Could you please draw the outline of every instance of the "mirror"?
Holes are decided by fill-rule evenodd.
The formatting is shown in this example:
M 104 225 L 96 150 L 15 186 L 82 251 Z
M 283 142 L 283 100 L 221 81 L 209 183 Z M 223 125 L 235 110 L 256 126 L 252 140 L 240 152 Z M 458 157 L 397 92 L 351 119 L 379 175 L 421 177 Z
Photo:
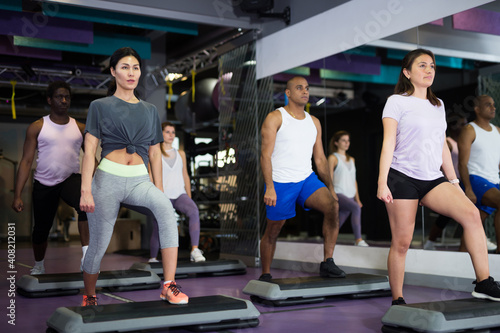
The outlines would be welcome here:
M 362 203 L 361 227 L 362 237 L 370 246 L 390 246 L 390 230 L 385 206 L 376 199 L 378 168 L 383 133 L 381 117 L 386 98 L 391 95 L 398 77 L 401 61 L 408 50 L 420 47 L 432 49 L 436 55 L 437 72 L 432 89 L 445 104 L 448 127 L 447 136 L 455 140 L 461 128 L 473 115 L 472 98 L 479 94 L 487 94 L 500 104 L 500 58 L 490 56 L 492 52 L 475 43 L 479 36 L 491 42 L 500 40 L 500 32 L 476 30 L 484 25 L 477 18 L 481 13 L 471 10 L 424 25 L 367 45 L 309 63 L 274 76 L 275 109 L 284 105 L 282 97 L 286 80 L 296 75 L 305 76 L 311 86 L 309 112 L 321 121 L 323 132 L 323 145 L 328 157 L 329 142 L 336 131 L 344 130 L 350 133 L 350 145 L 347 153 L 355 158 L 359 196 Z M 419 208 L 417 216 L 412 248 L 458 251 L 460 246 L 461 226 L 425 208 Z M 297 209 L 297 216 L 286 224 L 280 237 L 321 242 L 321 223 L 322 217 L 313 212 L 307 212 Z M 355 239 L 350 216 L 341 227 L 338 244 L 353 244 Z M 485 222 L 485 231 L 492 242 L 495 238 L 493 219 L 491 215 Z M 500 16 L 498 8 L 484 5 L 481 9 Z M 458 43 L 463 37 L 477 35 L 467 46 Z M 449 37 L 438 44 L 432 39 L 444 32 Z M 498 112 L 493 123 L 500 124 Z M 464 20 L 468 20 L 469 26 L 464 26 Z M 475 14 L 476 21 L 471 21 Z M 474 48 L 478 52 L 470 52 Z M 380 46 L 385 44 L 393 47 Z M 429 239 L 435 243 L 430 244 Z

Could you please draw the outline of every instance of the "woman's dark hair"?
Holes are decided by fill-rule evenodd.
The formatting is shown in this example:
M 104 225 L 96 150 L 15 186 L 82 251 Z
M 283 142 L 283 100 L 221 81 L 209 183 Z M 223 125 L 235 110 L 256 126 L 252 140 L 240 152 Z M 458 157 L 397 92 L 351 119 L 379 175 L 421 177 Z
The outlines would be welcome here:
M 46 97 L 48 98 L 52 98 L 57 89 L 62 88 L 67 89 L 70 95 L 71 95 L 71 88 L 69 84 L 67 82 L 63 81 L 54 81 L 49 84 L 46 91 Z
M 123 47 L 119 49 L 118 49 L 111 55 L 110 60 L 109 67 L 115 69 L 116 69 L 116 66 L 121 59 L 128 56 L 132 56 L 136 58 L 139 62 L 139 66 L 142 66 L 142 62 L 141 58 L 137 52 L 133 48 L 127 47 Z M 108 87 L 107 96 L 110 96 L 114 94 L 116 90 L 116 82 L 117 81 L 113 80 L 112 81 Z M 134 93 L 137 98 L 137 93 L 135 90 Z
M 330 138 L 329 147 L 329 154 L 333 154 L 333 153 L 338 151 L 338 147 L 334 144 L 339 141 L 341 137 L 346 136 L 346 135 L 350 137 L 350 133 L 344 130 L 340 130 L 340 131 L 335 132 L 331 139 Z M 346 161 L 349 161 L 351 157 L 346 151 Z
M 175 125 L 172 123 L 168 121 L 161 123 L 161 127 L 162 131 L 166 128 L 165 127 L 169 126 L 174 127 L 175 130 Z M 164 156 L 168 156 L 168 155 L 164 149 L 163 145 L 161 144 L 160 143 L 160 148 L 162 153 Z
M 424 49 L 419 48 L 409 52 L 404 58 L 402 62 L 402 65 L 398 80 L 394 90 L 394 94 L 405 94 L 412 95 L 414 91 L 414 87 L 408 78 L 404 75 L 403 70 L 405 69 L 410 70 L 416 58 L 424 54 L 429 55 L 432 59 L 435 66 L 435 56 L 430 50 Z M 440 106 L 441 104 L 439 100 L 432 91 L 430 86 L 427 89 L 427 99 L 435 106 Z

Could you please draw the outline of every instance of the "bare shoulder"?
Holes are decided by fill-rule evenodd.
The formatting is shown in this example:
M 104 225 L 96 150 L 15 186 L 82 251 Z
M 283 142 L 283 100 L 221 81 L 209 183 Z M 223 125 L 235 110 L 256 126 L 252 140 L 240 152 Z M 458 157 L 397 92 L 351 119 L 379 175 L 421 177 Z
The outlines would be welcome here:
M 282 118 L 281 111 L 280 112 L 277 108 L 276 110 L 270 112 L 266 117 L 266 119 L 276 120 L 280 120 L 280 122 Z
M 43 126 L 44 120 L 43 122 L 43 118 L 40 118 L 29 125 L 27 130 L 27 134 L 34 135 L 36 135 L 37 136 L 40 132 Z
M 80 122 L 75 120 L 78 127 L 82 133 L 83 135 L 86 125 Z
M 475 137 L 475 131 L 474 127 L 470 124 L 467 124 L 462 128 L 460 136 L 461 135 L 474 135 Z
M 266 117 L 264 121 L 263 128 L 264 126 L 269 127 L 273 127 L 278 128 L 281 126 L 282 120 L 282 116 L 280 111 L 278 110 L 273 110 L 275 111 L 271 111 Z
M 475 136 L 476 136 L 474 127 L 470 124 L 466 124 L 462 129 L 458 138 L 458 143 L 460 144 L 471 143 L 475 140 Z
M 332 155 L 331 153 L 328 157 L 328 160 L 336 164 L 338 161 L 338 159 L 336 155 L 332 153 Z
M 184 151 L 182 150 L 177 150 L 177 151 L 182 158 L 186 158 L 186 155 Z
M 312 115 L 310 115 L 311 118 L 316 126 L 321 126 L 320 120 L 316 117 Z

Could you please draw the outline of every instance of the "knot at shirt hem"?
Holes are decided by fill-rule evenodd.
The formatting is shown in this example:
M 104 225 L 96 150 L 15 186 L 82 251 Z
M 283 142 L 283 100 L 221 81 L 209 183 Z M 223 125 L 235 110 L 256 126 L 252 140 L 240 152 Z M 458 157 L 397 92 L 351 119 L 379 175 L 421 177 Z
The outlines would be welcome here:
M 128 154 L 132 154 L 136 153 L 136 147 L 133 145 L 130 144 L 126 146 L 126 150 Z

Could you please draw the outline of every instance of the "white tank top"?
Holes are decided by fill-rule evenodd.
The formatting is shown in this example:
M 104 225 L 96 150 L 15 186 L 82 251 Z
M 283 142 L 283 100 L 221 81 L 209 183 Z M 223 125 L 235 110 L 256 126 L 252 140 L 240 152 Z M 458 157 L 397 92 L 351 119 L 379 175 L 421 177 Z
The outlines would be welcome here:
M 38 151 L 37 164 L 34 175 L 34 179 L 47 186 L 53 186 L 62 182 L 74 173 L 79 173 L 80 169 L 80 150 L 82 146 L 83 138 L 75 119 L 71 118 L 67 124 L 61 125 L 55 123 L 51 121 L 48 115 L 43 118 L 43 124 L 37 139 L 38 143 L 37 145 Z
M 283 107 L 277 109 L 281 112 L 282 118 L 282 123 L 277 133 L 274 149 L 271 157 L 272 167 L 272 175 L 273 181 L 281 183 L 295 183 L 305 180 L 312 172 L 312 154 L 317 134 L 317 129 L 310 115 L 305 112 L 305 119 L 294 119 Z
M 353 158 L 351 158 L 348 162 L 344 161 L 344 156 L 337 153 L 333 153 L 337 158 L 338 162 L 336 167 L 334 171 L 333 182 L 335 192 L 342 194 L 349 198 L 354 198 L 356 193 L 356 170 Z
M 500 158 L 500 134 L 497 129 L 492 123 L 492 131 L 486 131 L 473 122 L 469 123 L 474 128 L 476 137 L 471 146 L 471 150 L 469 160 L 467 165 L 468 167 L 469 174 L 479 176 L 495 184 L 499 184 L 500 182 L 499 172 Z
M 166 196 L 170 199 L 176 199 L 182 194 L 186 193 L 184 180 L 182 172 L 183 168 L 183 162 L 181 157 L 175 148 L 170 153 L 175 154 L 175 161 L 172 167 L 167 163 L 165 155 L 164 157 L 162 153 L 162 162 L 163 184 L 164 192 Z

